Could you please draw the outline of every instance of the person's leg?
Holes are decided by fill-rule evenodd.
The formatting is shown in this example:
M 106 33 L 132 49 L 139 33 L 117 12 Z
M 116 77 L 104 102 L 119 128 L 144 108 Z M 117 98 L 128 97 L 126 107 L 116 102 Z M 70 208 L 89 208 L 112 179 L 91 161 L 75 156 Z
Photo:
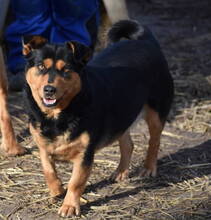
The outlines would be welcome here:
M 15 16 L 15 21 L 7 27 L 5 35 L 8 50 L 7 57 L 7 63 L 9 71 L 15 74 L 19 72 L 23 72 L 25 64 L 24 60 L 22 56 L 22 45 L 21 40 L 22 36 L 27 35 L 42 35 L 48 37 L 50 32 L 51 20 L 49 9 L 49 0 L 11 0 L 11 6 Z
M 99 17 L 98 6 L 98 0 L 80 0 L 76 1 L 72 0 L 66 0 L 65 3 L 63 1 L 51 0 L 52 4 L 53 18 L 53 23 L 54 25 L 52 29 L 51 36 L 51 42 L 63 42 L 73 40 L 78 41 L 85 44 L 90 46 L 95 43 L 92 41 L 96 41 L 98 21 Z
M 105 6 L 107 13 L 112 24 L 113 24 L 121 20 L 129 19 L 129 17 L 127 9 L 126 1 L 124 0 L 117 0 L 119 1 L 111 0 L 103 0 L 103 2 Z

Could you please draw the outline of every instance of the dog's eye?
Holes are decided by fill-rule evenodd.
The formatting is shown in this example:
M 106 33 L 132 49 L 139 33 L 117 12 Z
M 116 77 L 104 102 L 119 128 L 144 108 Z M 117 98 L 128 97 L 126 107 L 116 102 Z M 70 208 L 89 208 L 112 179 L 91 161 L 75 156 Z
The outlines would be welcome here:
M 47 68 L 42 64 L 40 64 L 37 66 L 40 71 L 43 71 Z

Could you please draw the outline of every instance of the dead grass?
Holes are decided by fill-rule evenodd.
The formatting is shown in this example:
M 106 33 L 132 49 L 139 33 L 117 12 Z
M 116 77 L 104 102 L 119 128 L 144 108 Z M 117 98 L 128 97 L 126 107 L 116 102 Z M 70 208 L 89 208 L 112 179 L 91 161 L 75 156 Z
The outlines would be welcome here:
M 184 160 L 176 161 L 174 156 L 180 149 L 176 142 L 181 140 L 190 147 L 190 148 L 204 141 L 204 135 L 200 136 L 187 136 L 185 133 L 177 132 L 171 129 L 171 125 L 167 125 L 166 129 L 163 133 L 160 155 L 159 176 L 155 178 L 146 179 L 140 178 L 138 174 L 142 163 L 147 145 L 148 134 L 146 132 L 146 128 L 141 121 L 138 125 L 146 135 L 139 135 L 135 127 L 132 136 L 136 146 L 131 166 L 131 176 L 129 180 L 121 183 L 112 183 L 108 181 L 110 174 L 114 171 L 118 164 L 119 155 L 116 143 L 97 154 L 94 168 L 82 201 L 82 219 L 162 219 L 166 220 L 171 219 L 206 219 L 206 217 L 211 215 L 209 211 L 210 205 L 210 200 L 209 196 L 210 188 L 210 174 L 200 174 L 199 170 L 210 169 L 211 165 L 206 159 L 199 161 L 191 161 L 186 164 Z M 0 219 L 59 219 L 56 213 L 62 201 L 51 202 L 44 179 L 37 150 L 32 147 L 32 154 L 14 158 L 0 158 Z M 71 174 L 71 165 L 64 163 L 58 163 L 57 167 L 64 184 L 68 184 L 67 183 Z M 34 146 L 34 142 L 26 140 L 30 146 Z M 172 169 L 177 171 L 176 175 L 168 171 Z
M 176 119 L 173 123 L 174 126 L 183 130 L 202 133 L 207 133 L 205 132 L 211 133 L 211 99 L 208 97 L 211 97 L 211 77 L 209 76 L 205 77 L 198 74 L 193 75 L 184 77 L 180 77 L 180 79 L 175 79 L 176 95 L 175 100 L 175 104 L 176 108 L 174 109 L 177 113 L 176 114 Z
M 111 183 L 108 178 L 118 165 L 119 153 L 117 142 L 110 147 L 104 149 L 97 154 L 94 167 L 82 200 L 82 215 L 80 219 L 105 220 L 109 219 L 174 220 L 200 220 L 211 219 L 211 199 L 210 195 L 211 189 L 210 183 L 211 175 L 211 83 L 210 74 L 207 70 L 210 64 L 207 54 L 211 54 L 208 46 L 211 41 L 210 34 L 205 33 L 195 36 L 185 32 L 192 23 L 191 18 L 185 17 L 181 24 L 177 17 L 178 25 L 175 32 L 171 23 L 171 11 L 175 4 L 169 0 L 167 6 L 158 0 L 141 11 L 142 15 L 150 10 L 150 16 L 154 13 L 159 30 L 157 35 L 163 36 L 163 26 L 173 31 L 174 35 L 166 34 L 166 41 L 163 39 L 163 48 L 165 48 L 169 64 L 175 83 L 175 101 L 167 124 L 162 136 L 158 165 L 159 177 L 146 179 L 140 178 L 139 174 L 147 148 L 148 138 L 147 128 L 141 120 L 132 131 L 132 136 L 135 146 L 133 157 L 131 163 L 130 179 L 121 183 Z M 20 143 L 30 149 L 31 154 L 20 157 L 10 158 L 0 156 L 0 219 L 29 220 L 55 220 L 60 219 L 56 213 L 62 202 L 61 200 L 52 203 L 44 179 L 37 150 L 27 130 L 27 118 L 22 108 L 21 101 L 21 94 L 10 94 L 10 108 L 13 118 L 13 123 Z M 71 165 L 64 163 L 57 163 L 59 175 L 66 185 L 71 175 Z M 177 10 L 183 10 L 182 3 L 177 5 Z M 164 19 L 163 10 L 164 5 L 166 14 Z M 179 35 L 184 31 L 184 37 Z M 192 52 L 193 47 L 198 49 Z M 185 8 L 194 6 L 190 4 Z M 204 28 L 200 27 L 203 33 Z

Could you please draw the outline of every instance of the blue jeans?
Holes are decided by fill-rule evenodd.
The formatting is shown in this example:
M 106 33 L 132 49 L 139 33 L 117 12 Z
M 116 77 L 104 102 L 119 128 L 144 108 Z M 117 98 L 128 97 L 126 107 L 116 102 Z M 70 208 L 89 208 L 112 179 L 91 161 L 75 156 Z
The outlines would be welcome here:
M 8 47 L 7 62 L 9 70 L 13 73 L 16 73 L 24 70 L 25 62 L 22 55 L 22 48 L 21 37 L 25 35 L 41 35 L 47 38 L 51 42 L 63 42 L 73 40 L 83 43 L 89 46 L 93 44 L 93 36 L 97 36 L 97 28 L 99 19 L 98 8 L 98 0 L 11 0 L 11 5 L 16 19 L 12 24 L 8 26 L 5 33 L 5 37 Z M 92 21 L 91 30 L 87 27 L 91 20 Z

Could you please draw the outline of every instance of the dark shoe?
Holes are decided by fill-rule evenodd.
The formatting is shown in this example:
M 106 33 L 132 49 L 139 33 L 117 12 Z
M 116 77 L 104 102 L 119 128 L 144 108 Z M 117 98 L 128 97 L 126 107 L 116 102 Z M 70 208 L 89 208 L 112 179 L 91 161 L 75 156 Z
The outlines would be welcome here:
M 12 75 L 8 76 L 8 78 L 9 90 L 15 92 L 22 91 L 24 84 L 24 77 L 22 72 L 20 72 L 14 75 L 10 74 Z

